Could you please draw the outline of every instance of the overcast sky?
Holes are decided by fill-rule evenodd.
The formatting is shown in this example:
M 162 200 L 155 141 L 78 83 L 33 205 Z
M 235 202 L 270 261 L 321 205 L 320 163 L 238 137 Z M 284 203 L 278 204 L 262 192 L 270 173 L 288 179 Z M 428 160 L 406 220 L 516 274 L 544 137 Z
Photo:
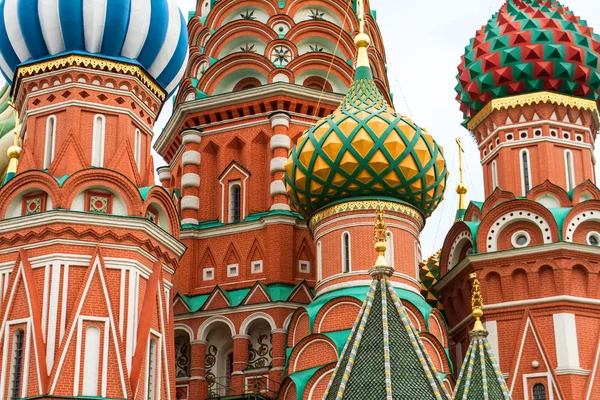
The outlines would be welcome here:
M 421 238 L 424 258 L 441 248 L 445 234 L 453 223 L 457 204 L 455 189 L 458 177 L 458 152 L 454 138 L 461 137 L 467 154 L 465 179 L 469 188 L 468 199 L 483 200 L 482 176 L 477 149 L 468 132 L 461 125 L 461 116 L 454 92 L 456 69 L 465 47 L 478 29 L 487 22 L 491 15 L 500 8 L 505 0 L 461 0 L 457 1 L 437 0 L 419 1 L 397 0 L 371 0 L 372 8 L 376 10 L 386 49 L 390 82 L 396 110 L 400 113 L 411 116 L 414 122 L 427 129 L 444 148 L 451 175 L 444 202 L 428 221 Z M 600 0 L 564 0 L 562 2 L 600 32 Z M 170 104 L 165 106 L 156 127 L 156 133 L 160 132 L 171 111 Z M 195 8 L 196 0 L 178 0 L 180 6 L 185 13 Z M 600 151 L 596 150 L 596 158 L 600 157 Z M 157 166 L 162 164 L 157 159 Z

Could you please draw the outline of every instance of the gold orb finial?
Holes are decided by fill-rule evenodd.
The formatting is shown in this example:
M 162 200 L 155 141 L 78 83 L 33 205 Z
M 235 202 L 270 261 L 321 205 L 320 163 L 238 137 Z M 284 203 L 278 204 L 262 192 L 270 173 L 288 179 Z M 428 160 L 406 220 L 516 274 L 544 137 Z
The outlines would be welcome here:
M 355 37 L 354 41 L 357 48 L 367 48 L 371 45 L 371 40 L 369 36 L 365 33 L 360 33 Z
M 381 204 L 378 200 L 378 205 L 376 211 L 376 221 L 374 231 L 374 239 L 375 249 L 378 255 L 375 265 L 371 268 L 369 272 L 374 279 L 386 279 L 392 276 L 394 270 L 387 262 L 385 258 L 385 253 L 387 249 L 387 230 L 384 218 L 384 212 Z

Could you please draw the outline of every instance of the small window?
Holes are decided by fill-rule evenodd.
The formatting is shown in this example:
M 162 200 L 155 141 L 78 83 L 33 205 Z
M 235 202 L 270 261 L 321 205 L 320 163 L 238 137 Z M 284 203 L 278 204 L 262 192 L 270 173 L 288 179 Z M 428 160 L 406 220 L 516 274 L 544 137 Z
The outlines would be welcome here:
M 239 182 L 235 182 L 230 184 L 229 193 L 229 223 L 240 221 L 241 217 L 241 188 Z
M 522 182 L 523 196 L 526 196 L 529 192 L 531 188 L 531 171 L 529 153 L 527 150 L 522 150 L 520 154 L 521 158 L 521 174 Z
M 34 194 L 28 195 L 23 197 L 22 215 L 28 215 L 37 214 L 46 211 L 46 199 L 47 195 L 43 192 L 39 192 Z
M 135 133 L 134 142 L 134 157 L 138 170 L 139 172 L 140 170 L 141 158 L 141 134 L 139 129 L 136 129 Z
M 551 129 L 550 131 L 550 135 L 551 137 L 555 137 L 555 139 L 558 135 L 558 131 L 554 129 Z
M 576 134 L 576 140 L 579 142 L 583 142 L 584 140 L 584 139 L 583 135 L 578 134 L 577 136 Z
M 254 274 L 262 273 L 263 271 L 263 261 L 261 260 L 256 260 L 258 261 L 253 261 L 251 264 L 251 273 Z
M 88 191 L 86 194 L 86 211 L 106 214 L 110 214 L 112 211 L 112 195 L 100 192 Z
M 322 256 L 322 244 L 320 240 L 317 244 L 317 277 L 318 281 L 322 280 L 322 271 L 323 265 Z
M 203 280 L 205 281 L 214 280 L 214 268 L 207 268 L 203 269 Z
M 156 397 L 155 391 L 156 385 L 156 363 L 157 347 L 155 339 L 150 339 L 148 350 L 148 355 L 147 378 L 147 400 L 154 400 Z
M 524 139 L 528 137 L 528 132 L 526 131 L 521 131 L 519 134 L 521 139 Z
M 563 131 L 563 138 L 566 139 L 570 139 L 570 132 L 566 131 Z
M 44 158 L 44 169 L 49 169 L 54 158 L 55 153 L 56 135 L 56 116 L 49 116 L 46 122 L 46 136 Z
M 310 273 L 310 262 L 305 260 L 300 260 L 299 263 L 299 272 L 302 273 Z
M 596 232 L 590 232 L 587 236 L 587 241 L 589 245 L 596 246 L 600 246 L 600 233 Z
M 94 120 L 94 124 L 92 146 L 92 167 L 103 167 L 104 155 L 105 129 L 105 117 L 101 115 L 97 115 Z
M 544 385 L 540 383 L 538 383 L 533 386 L 532 390 L 532 394 L 533 400 L 547 400 L 546 393 L 546 389 Z
M 239 274 L 239 264 L 231 264 L 227 265 L 227 277 L 237 277 Z
M 537 129 L 534 131 L 534 135 L 537 137 L 538 137 L 542 136 L 542 131 L 541 129 Z
M 514 138 L 513 134 L 507 134 L 506 136 L 506 140 L 508 141 L 512 141 Z
M 514 233 L 511 239 L 512 245 L 516 248 L 520 248 L 525 247 L 529 245 L 531 239 L 529 234 L 527 232 L 523 231 L 519 231 L 519 232 Z
M 351 252 L 350 233 L 345 231 L 342 235 L 342 273 L 349 273 L 351 270 Z
M 497 166 L 497 162 L 498 161 L 494 160 L 491 165 L 492 172 L 491 170 L 492 176 L 492 187 L 494 190 L 497 186 L 498 188 L 498 181 Z
M 12 400 L 16 400 L 21 398 L 20 394 L 22 382 L 23 353 L 24 341 L 24 331 L 20 329 L 15 332 L 13 338 L 12 357 L 10 374 L 9 399 Z

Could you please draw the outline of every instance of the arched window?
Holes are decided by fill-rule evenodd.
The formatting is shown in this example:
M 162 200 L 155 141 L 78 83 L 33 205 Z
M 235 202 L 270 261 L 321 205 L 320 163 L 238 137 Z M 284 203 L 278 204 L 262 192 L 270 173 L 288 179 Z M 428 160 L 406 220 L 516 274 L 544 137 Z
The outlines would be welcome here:
M 342 272 L 347 273 L 351 271 L 351 254 L 350 233 L 345 231 L 342 235 Z
M 20 391 L 22 383 L 23 371 L 22 372 L 23 360 L 24 334 L 23 330 L 19 329 L 14 333 L 13 340 L 11 370 L 9 391 L 8 392 L 10 400 L 16 400 L 21 398 Z
M 574 174 L 573 155 L 571 151 L 566 149 L 565 154 L 565 163 L 566 179 L 566 183 L 567 191 L 570 191 L 575 188 L 575 178 Z
M 100 330 L 95 326 L 90 326 L 86 328 L 85 341 L 84 363 L 83 380 L 83 387 L 82 394 L 85 396 L 98 396 L 98 382 L 100 358 Z
M 522 184 L 523 196 L 526 196 L 530 190 L 532 181 L 531 178 L 531 173 L 530 158 L 528 150 L 522 150 L 520 153 L 521 176 Z
M 387 231 L 386 234 L 386 244 L 387 250 L 386 248 L 385 256 L 386 262 L 389 266 L 394 267 L 394 244 L 393 235 L 391 231 Z
M 56 116 L 49 116 L 46 122 L 45 152 L 44 153 L 44 169 L 49 169 L 54 157 L 55 153 L 56 129 Z
M 499 186 L 498 185 L 497 165 L 497 164 L 496 160 L 494 160 L 491 165 L 492 169 L 492 188 L 494 189 Z
M 92 145 L 92 167 L 103 167 L 104 155 L 105 129 L 105 117 L 101 115 L 96 115 L 94 119 L 94 125 Z
M 135 133 L 134 142 L 134 157 L 138 170 L 139 172 L 140 170 L 141 156 L 141 134 L 139 129 L 136 129 Z
M 147 380 L 147 400 L 155 400 L 156 374 L 156 355 L 157 351 L 156 346 L 156 339 L 150 339 L 148 350 Z
M 229 222 L 236 222 L 240 221 L 241 217 L 241 188 L 239 183 L 235 183 L 230 185 L 229 194 Z
M 547 399 L 546 394 L 546 389 L 544 385 L 540 383 L 538 383 L 533 386 L 532 390 L 532 394 L 533 400 L 545 400 Z
M 317 279 L 318 281 L 322 280 L 322 244 L 320 240 L 317 244 Z

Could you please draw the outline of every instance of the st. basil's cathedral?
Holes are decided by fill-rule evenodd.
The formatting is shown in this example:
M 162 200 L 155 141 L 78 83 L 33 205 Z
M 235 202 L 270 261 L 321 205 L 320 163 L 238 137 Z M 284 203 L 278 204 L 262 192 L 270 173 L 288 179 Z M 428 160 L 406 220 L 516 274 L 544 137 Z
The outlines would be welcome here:
M 427 219 L 443 200 L 450 170 L 435 134 L 394 110 L 387 74 L 386 54 L 376 16 L 367 0 L 199 0 L 193 13 L 184 17 L 174 0 L 0 0 L 0 69 L 8 83 L 0 92 L 0 399 L 242 399 L 595 400 L 600 390 L 600 191 L 596 183 L 594 145 L 600 122 L 600 37 L 580 18 L 556 0 L 508 0 L 471 39 L 458 66 L 456 93 L 465 126 L 479 148 L 485 198 L 467 203 L 460 161 L 457 213 L 441 249 L 433 255 L 421 253 L 420 236 Z M 155 139 L 153 126 L 166 101 L 174 101 L 173 112 L 164 130 Z M 167 163 L 155 171 L 151 148 Z

